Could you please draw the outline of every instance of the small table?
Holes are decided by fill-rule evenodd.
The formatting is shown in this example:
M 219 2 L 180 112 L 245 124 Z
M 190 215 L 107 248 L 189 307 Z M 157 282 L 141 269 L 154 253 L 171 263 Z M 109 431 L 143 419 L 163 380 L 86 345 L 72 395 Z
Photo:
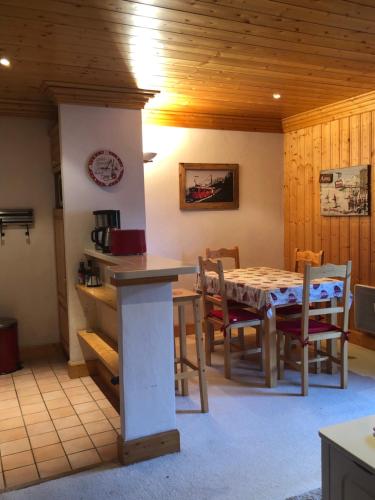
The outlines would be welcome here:
M 323 500 L 338 500 L 345 499 L 366 500 L 375 499 L 375 438 L 373 434 L 373 428 L 375 424 L 375 415 L 321 429 L 319 433 L 322 441 L 322 492 Z
M 264 331 L 265 337 L 264 345 L 265 353 L 264 357 L 266 386 L 273 387 L 277 385 L 276 338 L 276 308 L 290 304 L 302 303 L 303 281 L 303 274 L 266 267 L 251 267 L 224 271 L 224 279 L 228 298 L 240 302 L 263 312 L 265 325 Z M 342 281 L 328 278 L 313 281 L 310 290 L 310 302 L 325 301 L 337 302 L 337 298 L 342 297 L 344 285 Z M 207 289 L 208 293 L 219 293 L 219 282 L 216 272 L 206 272 Z

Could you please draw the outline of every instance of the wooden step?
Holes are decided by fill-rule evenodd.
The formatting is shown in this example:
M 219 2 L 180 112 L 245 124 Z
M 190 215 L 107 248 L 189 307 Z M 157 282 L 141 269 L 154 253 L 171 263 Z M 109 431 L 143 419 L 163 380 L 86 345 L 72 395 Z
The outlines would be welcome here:
M 102 362 L 105 367 L 116 377 L 119 375 L 119 357 L 116 344 L 113 340 L 101 333 L 90 330 L 82 330 L 78 332 L 78 336 L 81 340 L 96 356 L 98 360 Z
M 100 287 L 89 287 L 82 285 L 77 284 L 76 289 L 81 293 L 100 302 L 105 304 L 114 310 L 117 310 L 117 294 L 115 289 L 111 287 L 104 285 Z

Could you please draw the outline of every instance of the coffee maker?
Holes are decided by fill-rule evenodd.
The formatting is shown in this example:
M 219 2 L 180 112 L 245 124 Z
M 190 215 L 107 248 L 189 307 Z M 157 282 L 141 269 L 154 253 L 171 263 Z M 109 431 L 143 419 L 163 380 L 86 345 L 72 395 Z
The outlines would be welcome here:
M 95 219 L 95 229 L 91 233 L 91 238 L 95 245 L 95 249 L 102 251 L 104 253 L 109 253 L 111 250 L 111 229 L 114 228 L 120 229 L 120 210 L 99 210 L 93 212 Z

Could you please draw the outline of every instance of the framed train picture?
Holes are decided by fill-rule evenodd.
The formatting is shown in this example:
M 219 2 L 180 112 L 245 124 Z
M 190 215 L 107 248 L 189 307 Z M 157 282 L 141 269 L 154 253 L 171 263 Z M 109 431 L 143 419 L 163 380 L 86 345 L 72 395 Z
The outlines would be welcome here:
M 320 185 L 321 216 L 366 216 L 370 215 L 370 193 L 369 189 L 370 183 L 370 165 L 360 165 L 358 166 L 326 170 L 321 170 L 319 179 Z
M 185 210 L 214 210 L 239 209 L 239 164 L 218 164 L 196 163 L 179 163 L 180 197 L 180 209 Z

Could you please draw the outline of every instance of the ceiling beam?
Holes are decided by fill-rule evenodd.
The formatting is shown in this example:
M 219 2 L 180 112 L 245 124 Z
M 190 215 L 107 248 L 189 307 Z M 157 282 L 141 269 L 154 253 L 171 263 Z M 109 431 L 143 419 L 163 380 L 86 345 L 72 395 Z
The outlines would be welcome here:
M 263 132 L 278 133 L 282 132 L 281 120 L 277 118 L 249 116 L 242 116 L 230 114 L 226 115 L 210 113 L 195 113 L 175 111 L 177 112 L 153 109 L 148 109 L 143 112 L 144 123 L 166 126 L 170 126 L 192 128 L 215 129 L 224 130 L 247 131 Z
M 73 104 L 80 104 L 97 106 L 110 107 L 133 109 L 143 109 L 148 100 L 156 95 L 159 91 L 134 88 L 117 87 L 97 85 L 44 81 L 41 90 L 45 94 L 56 104 L 68 103 Z

